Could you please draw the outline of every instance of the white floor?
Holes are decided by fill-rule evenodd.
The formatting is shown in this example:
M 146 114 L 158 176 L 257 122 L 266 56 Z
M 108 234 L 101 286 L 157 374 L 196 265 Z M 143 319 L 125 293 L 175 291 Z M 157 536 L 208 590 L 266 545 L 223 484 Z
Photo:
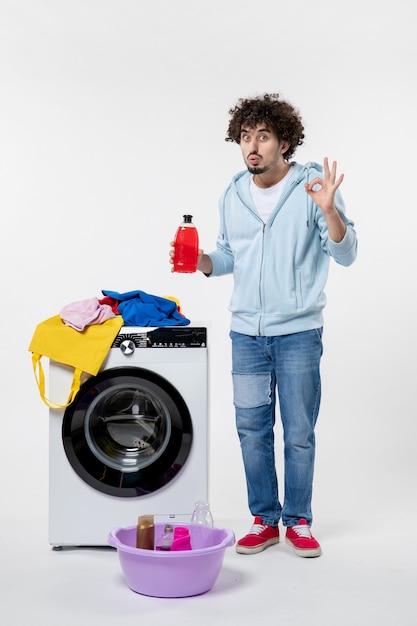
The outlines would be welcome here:
M 147 624 L 154 626 L 223 625 L 237 624 L 254 626 L 263 623 L 316 626 L 387 625 L 415 626 L 417 622 L 417 574 L 416 569 L 417 539 L 414 526 L 393 529 L 379 525 L 363 527 L 351 524 L 316 527 L 314 532 L 324 548 L 322 558 L 304 559 L 294 556 L 284 541 L 260 554 L 248 556 L 235 554 L 234 546 L 227 549 L 222 570 L 212 590 L 201 596 L 177 599 L 159 599 L 136 594 L 127 587 L 120 568 L 117 552 L 111 548 L 83 548 L 54 551 L 47 542 L 47 520 L 27 517 L 19 522 L 4 517 L 1 521 L 1 571 L 0 590 L 2 623 L 15 626 L 31 624 L 87 624 L 91 626 Z M 231 528 L 238 537 L 247 531 L 248 521 L 216 520 L 216 526 Z

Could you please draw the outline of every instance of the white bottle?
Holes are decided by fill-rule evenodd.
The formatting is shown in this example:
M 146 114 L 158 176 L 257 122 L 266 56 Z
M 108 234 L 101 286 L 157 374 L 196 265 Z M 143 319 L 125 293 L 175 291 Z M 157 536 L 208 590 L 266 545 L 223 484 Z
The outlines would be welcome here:
M 190 531 L 192 548 L 196 549 L 209 547 L 213 545 L 213 519 L 208 502 L 200 500 L 195 503 L 195 507 L 191 519 L 191 524 Z
M 195 507 L 191 519 L 191 523 L 196 524 L 213 527 L 213 519 L 209 504 L 207 501 L 200 500 L 195 503 Z

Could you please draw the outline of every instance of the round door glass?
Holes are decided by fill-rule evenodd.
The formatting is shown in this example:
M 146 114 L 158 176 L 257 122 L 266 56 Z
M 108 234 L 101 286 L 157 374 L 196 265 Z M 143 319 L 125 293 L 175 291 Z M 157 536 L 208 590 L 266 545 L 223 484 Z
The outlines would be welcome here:
M 118 496 L 139 496 L 158 490 L 176 477 L 184 465 L 191 449 L 192 435 L 192 426 L 190 414 L 184 400 L 177 390 L 166 380 L 152 372 L 138 368 L 122 368 L 105 371 L 85 383 L 74 401 L 65 412 L 63 423 L 63 438 L 66 454 L 74 470 L 88 483 L 98 490 Z

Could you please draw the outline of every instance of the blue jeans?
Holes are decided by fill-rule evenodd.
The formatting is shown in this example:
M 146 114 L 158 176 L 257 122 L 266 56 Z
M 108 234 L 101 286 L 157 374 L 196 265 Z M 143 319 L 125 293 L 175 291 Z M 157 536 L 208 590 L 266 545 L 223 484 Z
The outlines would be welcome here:
M 318 415 L 321 395 L 320 362 L 322 354 L 322 328 L 313 330 L 275 337 L 249 336 L 231 331 L 233 388 L 237 430 L 239 436 L 246 478 L 249 508 L 253 516 L 260 516 L 265 524 L 276 526 L 281 518 L 284 526 L 296 525 L 301 517 L 310 525 L 312 521 L 311 505 L 315 452 L 315 437 L 314 430 Z M 283 507 L 280 502 L 275 461 L 274 434 L 276 399 L 276 390 L 278 394 L 284 441 L 284 476 L 285 495 Z

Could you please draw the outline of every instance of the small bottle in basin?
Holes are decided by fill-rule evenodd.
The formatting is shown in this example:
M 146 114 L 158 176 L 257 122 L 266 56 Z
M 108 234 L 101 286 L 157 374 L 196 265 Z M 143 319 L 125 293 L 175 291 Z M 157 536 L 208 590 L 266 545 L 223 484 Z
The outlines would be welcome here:
M 191 524 L 198 524 L 206 526 L 213 527 L 213 517 L 210 508 L 209 503 L 202 500 L 200 500 L 195 503 L 195 507 L 191 519 Z
M 180 526 L 174 528 L 174 536 L 171 548 L 171 551 L 191 550 L 191 546 L 190 535 L 188 528 Z
M 136 540 L 136 547 L 143 549 L 153 550 L 154 546 L 154 515 L 142 515 L 138 517 Z
M 191 519 L 190 534 L 191 532 L 191 541 L 193 548 L 208 547 L 212 544 L 213 530 L 213 518 L 208 501 L 200 500 L 195 503 L 195 507 Z
M 164 530 L 164 531 L 160 538 L 156 544 L 156 550 L 167 551 L 171 550 L 174 537 L 174 530 L 172 524 L 166 524 Z

